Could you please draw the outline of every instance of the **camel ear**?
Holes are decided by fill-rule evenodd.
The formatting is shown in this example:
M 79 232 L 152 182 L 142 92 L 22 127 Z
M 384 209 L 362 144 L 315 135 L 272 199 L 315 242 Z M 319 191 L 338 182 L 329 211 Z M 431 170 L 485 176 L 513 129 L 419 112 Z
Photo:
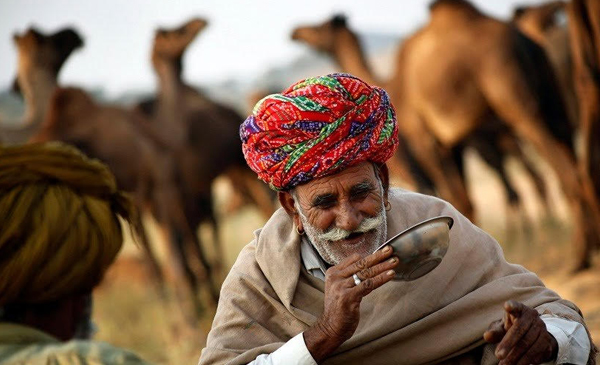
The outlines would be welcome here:
M 347 17 L 343 14 L 337 14 L 332 18 L 331 23 L 334 27 L 346 27 L 347 25 Z
M 527 9 L 528 8 L 524 6 L 520 6 L 514 9 L 512 19 L 515 20 L 519 19 L 526 11 Z
M 11 86 L 11 92 L 12 92 L 17 95 L 22 96 L 22 94 L 18 80 L 18 79 L 19 78 L 15 77 Z
M 66 53 L 70 53 L 74 50 L 83 46 L 84 44 L 83 40 L 77 31 L 71 28 L 66 28 L 52 35 L 52 39 L 58 47 Z

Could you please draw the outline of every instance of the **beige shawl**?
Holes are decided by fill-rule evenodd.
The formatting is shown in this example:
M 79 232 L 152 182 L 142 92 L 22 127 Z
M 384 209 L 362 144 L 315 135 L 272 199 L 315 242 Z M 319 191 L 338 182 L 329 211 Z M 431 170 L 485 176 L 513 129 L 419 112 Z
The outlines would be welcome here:
M 489 345 L 484 352 L 482 335 L 490 323 L 502 317 L 504 301 L 514 299 L 545 312 L 583 322 L 579 310 L 572 304 L 545 287 L 537 276 L 520 266 L 507 263 L 500 247 L 493 238 L 474 225 L 447 203 L 434 197 L 394 189 L 389 192 L 392 208 L 388 213 L 388 236 L 392 235 L 428 218 L 443 215 L 451 216 L 454 220 L 448 252 L 441 264 L 429 274 L 412 282 L 389 282 L 362 299 L 360 324 L 354 334 L 324 364 L 419 364 L 445 362 L 491 362 L 495 361 Z M 256 239 L 243 249 L 223 285 L 216 315 L 199 364 L 246 364 L 261 354 L 273 352 L 291 338 L 315 323 L 323 309 L 324 283 L 308 274 L 302 267 L 300 255 L 300 240 L 284 210 L 280 208 L 260 231 L 256 231 Z

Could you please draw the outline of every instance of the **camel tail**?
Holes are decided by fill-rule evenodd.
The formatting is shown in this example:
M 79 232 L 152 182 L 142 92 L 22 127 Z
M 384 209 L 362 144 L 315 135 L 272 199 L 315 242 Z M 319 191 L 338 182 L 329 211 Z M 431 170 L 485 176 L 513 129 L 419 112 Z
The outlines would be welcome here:
M 556 139 L 567 146 L 574 154 L 574 131 L 572 121 L 570 121 L 565 101 L 560 90 L 560 86 L 557 78 L 543 48 L 527 37 L 518 31 L 518 37 L 519 51 L 515 54 L 526 71 L 523 75 L 537 97 L 540 112 L 547 128 Z

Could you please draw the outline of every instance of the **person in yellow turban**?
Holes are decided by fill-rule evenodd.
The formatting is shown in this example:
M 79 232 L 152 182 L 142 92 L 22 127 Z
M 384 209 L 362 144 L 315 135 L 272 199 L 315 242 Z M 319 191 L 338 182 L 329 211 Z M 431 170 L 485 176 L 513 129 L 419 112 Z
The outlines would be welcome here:
M 123 239 L 119 216 L 129 221 L 136 213 L 129 198 L 117 190 L 115 178 L 106 166 L 96 160 L 89 159 L 73 147 L 57 143 L 0 148 L 0 364 L 145 364 L 135 354 L 102 342 L 91 341 L 91 291 L 99 283 L 121 248 Z

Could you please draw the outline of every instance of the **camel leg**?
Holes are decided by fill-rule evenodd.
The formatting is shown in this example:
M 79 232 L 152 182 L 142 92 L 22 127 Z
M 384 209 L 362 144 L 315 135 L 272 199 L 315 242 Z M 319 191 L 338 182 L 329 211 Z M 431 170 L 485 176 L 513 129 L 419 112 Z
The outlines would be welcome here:
M 145 258 L 145 262 L 147 266 L 150 276 L 154 280 L 152 280 L 156 285 L 160 296 L 164 299 L 166 298 L 165 285 L 164 278 L 158 262 L 151 246 L 142 221 L 141 216 L 137 216 L 133 224 L 135 233 L 141 243 Z
M 537 104 L 531 101 L 538 96 L 527 82 L 526 76 L 522 75 L 521 70 L 510 69 L 511 65 L 502 64 L 495 70 L 496 74 L 504 74 L 503 82 L 483 82 L 486 95 L 501 119 L 506 121 L 513 129 L 517 135 L 532 144 L 554 169 L 567 198 L 571 204 L 572 216 L 574 220 L 577 250 L 576 269 L 582 269 L 590 266 L 589 254 L 591 247 L 597 247 L 600 243 L 600 210 L 589 190 L 576 167 L 576 162 L 572 151 L 566 142 L 560 141 L 552 134 L 543 122 L 545 116 L 548 123 L 556 122 L 560 123 L 565 121 L 555 121 L 561 115 L 550 115 Z M 546 92 L 553 92 L 549 88 Z
M 541 127 L 536 128 L 531 126 L 523 128 L 523 138 L 527 138 L 541 153 L 554 169 L 567 198 L 570 202 L 573 220 L 575 227 L 576 263 L 576 270 L 587 269 L 590 265 L 592 247 L 600 246 L 600 211 L 595 203 L 592 191 L 577 169 L 575 160 L 568 147 L 559 143 Z
M 208 285 L 208 290 L 211 297 L 216 304 L 218 302 L 219 290 L 215 283 L 214 270 L 209 262 L 205 253 L 201 242 L 198 236 L 193 230 L 189 229 L 189 224 L 182 228 L 185 233 L 183 236 L 184 252 L 188 253 L 186 261 L 186 268 L 190 270 L 189 274 L 186 270 L 186 274 L 194 276 L 195 279 L 196 276 L 191 269 L 191 266 L 198 263 L 204 272 L 206 284 Z M 215 222 L 214 217 L 212 217 Z
M 390 172 L 390 176 L 396 177 L 405 184 L 406 188 L 413 191 L 417 191 L 424 194 L 435 195 L 434 187 L 433 184 L 420 167 L 418 163 L 412 154 L 408 146 L 407 141 L 402 138 L 402 135 L 399 135 L 400 139 L 398 148 L 393 156 L 388 160 L 387 164 Z
M 235 191 L 249 197 L 252 202 L 257 206 L 262 213 L 264 217 L 268 219 L 273 213 L 275 211 L 273 202 L 274 198 L 269 195 L 268 188 L 264 183 L 257 179 L 256 175 L 249 169 L 245 167 L 234 167 L 227 172 L 227 175 L 230 180 Z
M 425 126 L 420 117 L 416 112 L 406 107 L 401 109 L 398 119 L 403 121 L 400 125 L 400 132 L 408 143 L 410 150 L 417 161 L 434 183 L 437 190 L 441 197 L 452 204 L 464 215 L 471 220 L 475 217 L 472 204 L 468 196 L 464 180 L 459 172 L 455 162 L 451 156 L 444 156 L 441 152 L 436 140 Z
M 187 259 L 185 251 L 186 240 L 190 235 L 185 228 L 187 224 L 179 196 L 173 185 L 164 182 L 153 190 L 153 203 L 158 210 L 159 214 L 159 220 L 165 233 L 170 260 L 169 268 L 175 281 L 175 292 L 182 310 L 182 314 L 190 324 L 195 324 L 198 318 L 198 312 L 201 307 L 197 296 L 199 285 L 197 277 L 191 268 Z
M 400 133 L 399 137 L 400 141 L 400 145 L 397 150 L 397 154 L 400 158 L 402 162 L 401 165 L 407 165 L 403 168 L 408 170 L 402 173 L 410 177 L 414 183 L 418 192 L 430 195 L 435 195 L 435 186 L 431 180 L 423 170 L 419 164 L 419 163 L 411 151 L 410 146 L 404 137 Z
M 554 216 L 547 191 L 546 183 L 535 168 L 534 169 L 533 163 L 524 152 L 515 137 L 511 135 L 511 143 L 512 147 L 509 147 L 505 150 L 507 155 L 511 155 L 520 161 L 526 171 L 531 178 L 535 189 L 541 202 L 545 212 L 545 217 L 554 220 Z
M 600 107 L 597 103 L 600 99 L 600 14 L 600 5 L 595 1 L 574 0 L 569 6 L 569 18 L 573 20 L 569 22 L 570 40 L 572 49 L 576 89 L 575 89 L 579 102 L 580 125 L 583 145 L 580 166 L 581 170 L 589 181 L 594 186 L 596 198 L 600 198 Z

